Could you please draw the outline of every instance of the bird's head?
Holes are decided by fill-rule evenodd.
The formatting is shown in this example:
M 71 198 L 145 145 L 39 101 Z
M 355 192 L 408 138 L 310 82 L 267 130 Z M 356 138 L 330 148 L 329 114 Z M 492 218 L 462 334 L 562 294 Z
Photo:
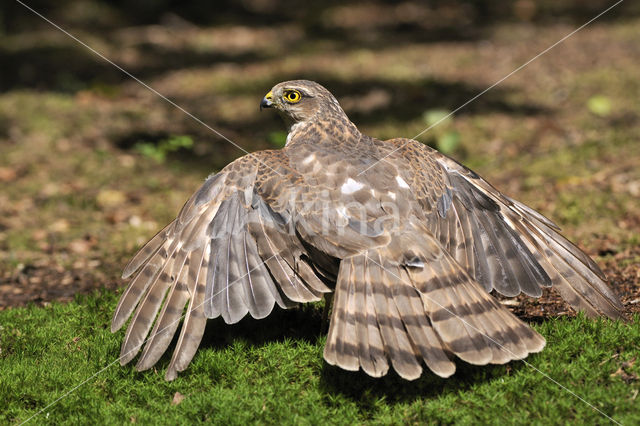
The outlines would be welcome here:
M 315 119 L 323 115 L 330 114 L 344 114 L 336 99 L 329 91 L 319 84 L 315 82 L 307 80 L 295 80 L 278 83 L 265 95 L 260 104 L 260 108 L 274 108 L 279 111 L 285 120 L 290 125 Z

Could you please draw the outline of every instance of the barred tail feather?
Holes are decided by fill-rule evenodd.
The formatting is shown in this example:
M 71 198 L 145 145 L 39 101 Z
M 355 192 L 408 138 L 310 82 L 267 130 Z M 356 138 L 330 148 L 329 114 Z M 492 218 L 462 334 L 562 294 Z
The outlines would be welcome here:
M 541 350 L 545 343 L 545 339 L 513 315 L 488 294 L 435 240 L 425 243 L 414 236 L 405 236 L 402 243 L 374 249 L 342 260 L 337 281 L 333 312 L 324 355 L 328 363 L 349 370 L 361 368 L 369 375 L 377 377 L 385 374 L 388 368 L 387 359 L 402 378 L 413 380 L 420 376 L 422 360 L 436 375 L 449 378 L 455 371 L 454 356 L 473 364 L 482 365 L 490 363 L 501 364 Z M 411 255 L 412 262 L 398 261 Z M 399 247 L 406 253 L 397 253 Z

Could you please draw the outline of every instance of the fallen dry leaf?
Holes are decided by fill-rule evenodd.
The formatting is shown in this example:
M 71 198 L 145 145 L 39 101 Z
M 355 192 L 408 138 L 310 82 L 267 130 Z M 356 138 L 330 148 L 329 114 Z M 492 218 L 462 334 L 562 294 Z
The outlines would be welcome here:
M 0 182 L 10 182 L 16 179 L 17 175 L 17 171 L 15 169 L 7 167 L 0 167 Z
M 184 395 L 179 392 L 176 392 L 173 397 L 171 404 L 172 405 L 177 405 L 181 403 L 185 397 Z
M 96 201 L 99 206 L 103 208 L 111 208 L 119 206 L 123 204 L 126 200 L 126 195 L 121 191 L 110 189 L 100 190 L 96 198 Z
M 70 226 L 69 222 L 65 219 L 59 219 L 55 221 L 49 226 L 49 230 L 53 232 L 59 233 L 63 233 L 68 231 L 70 227 Z
M 636 359 L 636 357 L 634 357 L 628 361 L 623 362 L 622 364 L 622 368 L 629 369 L 627 368 L 632 368 L 635 363 Z
M 628 369 L 632 368 L 636 360 L 636 356 L 628 361 L 623 362 L 619 368 L 615 372 L 611 374 L 611 377 L 619 376 L 625 383 L 629 384 L 636 381 L 640 378 L 638 375 Z
M 75 253 L 82 254 L 88 252 L 92 248 L 97 245 L 98 241 L 97 238 L 90 234 L 86 234 L 81 238 L 75 239 L 71 241 L 68 245 L 69 250 Z
M 36 241 L 42 241 L 46 239 L 48 234 L 47 235 L 47 231 L 43 229 L 37 229 L 32 232 L 31 237 Z
M 127 220 L 128 216 L 128 214 L 125 210 L 121 209 L 115 209 L 115 210 L 107 212 L 105 215 L 106 220 L 110 223 L 113 224 L 121 223 Z
M 85 239 L 77 239 L 72 241 L 71 241 L 68 246 L 69 250 L 77 254 L 81 254 L 85 253 L 90 250 L 91 246 L 92 246 L 91 241 L 89 241 Z

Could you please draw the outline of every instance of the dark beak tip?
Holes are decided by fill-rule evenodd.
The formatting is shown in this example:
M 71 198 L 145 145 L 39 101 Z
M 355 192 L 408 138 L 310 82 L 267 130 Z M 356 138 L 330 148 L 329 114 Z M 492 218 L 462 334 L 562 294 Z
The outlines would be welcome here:
M 265 97 L 265 98 L 262 99 L 260 103 L 260 110 L 262 110 L 264 108 L 270 108 L 273 104 L 270 100 Z

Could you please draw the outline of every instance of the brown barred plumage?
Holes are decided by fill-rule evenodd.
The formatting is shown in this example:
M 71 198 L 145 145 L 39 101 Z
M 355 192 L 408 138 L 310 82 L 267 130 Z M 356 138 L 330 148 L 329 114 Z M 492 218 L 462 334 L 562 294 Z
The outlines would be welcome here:
M 558 233 L 558 227 L 537 212 L 504 195 L 464 166 L 416 141 L 404 139 L 380 141 L 361 134 L 329 92 L 317 83 L 299 80 L 277 84 L 260 105 L 279 109 L 290 128 L 287 144 L 282 150 L 257 152 L 238 159 L 208 179 L 187 202 L 176 219 L 148 242 L 125 267 L 124 278 L 137 273 L 121 297 L 113 318 L 112 331 L 118 330 L 132 316 L 121 349 L 121 364 L 127 364 L 145 346 L 136 368 L 144 371 L 155 364 L 168 347 L 184 314 L 184 322 L 165 378 L 172 380 L 189 365 L 203 336 L 207 318 L 221 316 L 227 324 L 236 323 L 248 313 L 255 318 L 265 318 L 276 304 L 285 309 L 303 302 L 315 301 L 335 290 L 335 299 L 324 356 L 328 363 L 378 377 L 387 374 L 390 364 L 401 377 L 411 380 L 421 376 L 423 364 L 442 378 L 454 374 L 456 357 L 473 364 L 505 363 L 543 349 L 544 339 L 489 295 L 491 289 L 505 295 L 540 296 L 542 287 L 555 286 L 572 306 L 594 316 L 622 317 L 622 304 L 607 286 L 602 272 L 590 258 Z M 282 93 L 295 90 L 301 95 L 296 102 L 288 102 Z

